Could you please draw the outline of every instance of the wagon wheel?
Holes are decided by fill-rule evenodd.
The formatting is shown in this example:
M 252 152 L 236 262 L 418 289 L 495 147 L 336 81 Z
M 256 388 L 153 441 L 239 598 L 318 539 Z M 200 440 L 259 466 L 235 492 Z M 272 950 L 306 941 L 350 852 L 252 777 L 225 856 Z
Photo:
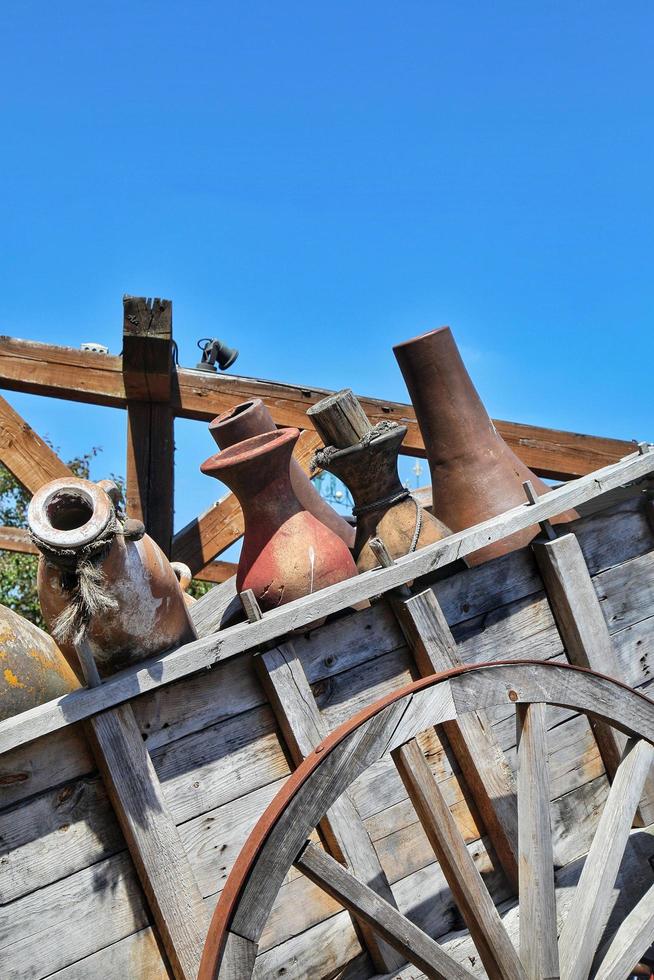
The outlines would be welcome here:
M 215 912 L 204 951 L 199 979 L 242 980 L 251 976 L 262 931 L 287 872 L 294 865 L 430 977 L 460 980 L 474 975 L 428 935 L 317 846 L 307 838 L 336 799 L 364 770 L 390 752 L 489 977 L 504 980 L 584 980 L 591 975 L 598 980 L 624 980 L 654 939 L 654 885 L 624 919 L 608 945 L 598 951 L 611 911 L 611 896 L 645 778 L 654 756 L 654 701 L 607 677 L 566 665 L 535 662 L 510 662 L 463 668 L 419 680 L 365 709 L 326 739 L 294 773 L 260 819 L 234 865 Z M 518 733 L 517 797 L 519 822 L 519 953 L 516 949 L 469 852 L 415 737 L 429 727 L 473 710 L 507 704 L 515 702 Z M 547 703 L 600 717 L 630 736 L 559 935 L 557 917 L 550 821 L 545 712 Z

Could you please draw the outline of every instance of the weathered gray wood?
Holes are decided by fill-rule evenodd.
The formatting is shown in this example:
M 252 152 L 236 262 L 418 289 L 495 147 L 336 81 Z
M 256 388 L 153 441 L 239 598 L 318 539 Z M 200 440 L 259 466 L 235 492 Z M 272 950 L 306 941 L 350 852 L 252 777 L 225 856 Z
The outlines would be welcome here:
M 389 568 L 370 571 L 273 610 L 258 623 L 238 625 L 183 646 L 165 657 L 146 662 L 111 679 L 96 689 L 77 691 L 0 723 L 0 754 L 18 745 L 130 699 L 134 696 L 168 683 L 309 624 L 343 608 L 388 591 L 453 562 L 482 547 L 542 520 L 547 519 L 623 484 L 642 478 L 654 470 L 654 452 L 629 456 L 615 464 L 562 486 L 545 495 L 534 505 L 521 505 L 493 519 L 447 537 L 419 551 L 399 559 Z
M 525 975 L 515 950 L 502 924 L 494 904 L 468 851 L 417 741 L 413 739 L 395 751 L 393 758 L 409 796 L 473 938 L 488 975 L 493 980 L 525 979 Z
M 547 766 L 547 736 L 545 720 L 546 705 L 540 703 L 517 707 L 518 746 L 518 777 L 520 941 L 520 955 L 528 980 L 545 980 L 559 977 L 558 948 L 553 849 L 551 836 L 549 780 Z
M 234 576 L 213 587 L 188 610 L 198 637 L 207 637 L 217 632 L 240 614 L 242 609 L 236 588 L 236 580 Z
M 335 898 L 357 917 L 364 919 L 400 953 L 402 963 L 408 960 L 439 980 L 462 980 L 473 976 L 442 951 L 438 944 L 369 887 L 360 881 L 334 859 L 309 842 L 295 860 L 295 865 L 313 881 Z
M 518 833 L 515 788 L 509 767 L 483 713 L 470 712 L 442 726 L 469 788 L 499 859 L 511 883 L 517 888 L 518 881 L 517 852 Z M 448 670 L 462 663 L 453 636 L 433 590 L 426 590 L 408 599 L 393 601 L 393 605 L 421 675 L 426 676 Z
M 257 953 L 257 945 L 249 940 L 232 932 L 228 932 L 220 970 L 220 980 L 242 980 L 251 976 Z
M 239 593 L 240 600 L 249 623 L 259 622 L 263 617 L 263 614 L 258 602 L 255 594 L 252 589 L 247 589 Z
M 326 447 L 332 445 L 339 449 L 355 445 L 372 427 L 360 403 L 350 389 L 344 389 L 325 398 L 309 408 L 306 413 L 313 425 Z
M 559 538 L 534 544 L 533 549 L 568 657 L 572 663 L 619 679 L 621 673 L 607 625 L 580 546 L 574 534 L 566 534 Z M 610 726 L 591 720 L 592 727 L 609 776 L 613 778 L 625 749 L 625 737 Z M 654 820 L 654 778 L 650 773 L 644 785 L 644 800 L 645 812 L 638 814 L 637 825 L 642 826 Z
M 104 980 L 171 980 L 172 974 L 169 970 L 152 928 L 148 927 L 99 950 L 87 957 L 50 975 L 51 980 L 93 980 L 98 977 Z
M 291 643 L 285 643 L 255 658 L 259 675 L 274 711 L 295 765 L 299 765 L 328 734 L 309 684 Z M 346 861 L 356 877 L 366 885 L 370 885 L 391 904 L 395 904 L 392 892 L 380 864 L 374 848 L 353 803 L 347 793 L 343 793 L 328 811 L 320 826 L 323 838 L 330 851 L 340 860 Z M 367 924 L 365 920 L 360 925 L 363 940 L 377 969 L 386 971 L 398 968 L 402 962 L 393 948 L 389 948 Z
M 175 975 L 180 980 L 195 980 L 207 925 L 202 899 L 173 821 L 165 802 L 151 759 L 143 743 L 130 706 L 122 706 L 94 717 L 89 721 L 89 734 L 95 756 L 138 873 Z
M 651 886 L 621 924 L 612 939 L 594 975 L 594 980 L 623 980 L 632 970 L 654 941 L 654 886 Z
M 615 775 L 609 796 L 600 820 L 597 831 L 585 863 L 573 901 L 560 936 L 559 948 L 562 980 L 586 980 L 610 912 L 611 893 L 625 848 L 634 814 L 644 782 L 654 757 L 654 748 L 646 741 L 628 743 L 626 754 Z

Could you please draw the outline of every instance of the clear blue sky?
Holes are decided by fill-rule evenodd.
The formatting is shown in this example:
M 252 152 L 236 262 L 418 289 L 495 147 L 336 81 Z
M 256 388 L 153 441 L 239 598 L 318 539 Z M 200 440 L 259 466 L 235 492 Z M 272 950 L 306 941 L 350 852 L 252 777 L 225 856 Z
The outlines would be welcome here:
M 0 69 L 2 230 L 0 332 L 75 346 L 91 338 L 120 351 L 122 293 L 172 297 L 181 364 L 195 365 L 197 337 L 217 334 L 240 348 L 239 373 L 400 399 L 407 396 L 390 348 L 393 343 L 445 322 L 451 325 L 490 412 L 497 417 L 625 438 L 652 438 L 653 205 L 654 141 L 653 68 L 654 8 L 650 2 L 483 3 L 479 2 L 182 3 L 49 3 L 6 4 Z M 9 400 L 68 456 L 95 444 L 105 448 L 94 475 L 124 470 L 124 413 L 9 394 Z M 199 422 L 178 424 L 177 527 L 211 502 L 217 487 L 196 469 L 212 445 Z

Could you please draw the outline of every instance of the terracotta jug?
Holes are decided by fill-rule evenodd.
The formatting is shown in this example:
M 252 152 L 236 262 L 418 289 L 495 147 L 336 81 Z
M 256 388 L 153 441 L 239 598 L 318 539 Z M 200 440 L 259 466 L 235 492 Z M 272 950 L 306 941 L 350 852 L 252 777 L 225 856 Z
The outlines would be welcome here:
M 101 673 L 106 675 L 140 660 L 190 641 L 196 637 L 178 580 L 169 562 L 157 544 L 145 533 L 141 522 L 124 519 L 116 510 L 117 489 L 109 480 L 98 484 L 75 478 L 63 478 L 51 482 L 37 492 L 30 503 L 28 521 L 32 537 L 42 553 L 37 576 L 39 597 L 44 617 L 70 663 L 78 665 L 74 645 L 86 639 Z
M 209 430 L 219 448 L 224 449 L 257 435 L 277 431 L 272 417 L 261 399 L 257 398 L 240 404 L 218 416 L 210 423 Z M 355 534 L 354 528 L 338 514 L 320 495 L 295 458 L 291 457 L 290 476 L 293 490 L 301 505 L 335 533 L 351 548 L 354 544 Z
M 405 380 L 424 441 L 432 477 L 433 512 L 455 532 L 487 520 L 527 501 L 522 484 L 529 479 L 539 495 L 551 489 L 531 471 L 504 442 L 487 413 L 464 365 L 449 327 L 442 327 L 393 347 L 394 352 Z M 469 564 L 476 564 L 527 545 L 539 531 L 535 525 L 475 552 L 468 558 Z M 566 511 L 551 523 L 567 522 L 577 517 L 575 511 Z
M 247 439 L 206 460 L 200 470 L 224 483 L 236 494 L 243 510 L 245 525 L 244 538 L 236 579 L 237 592 L 252 588 L 262 610 L 271 609 L 355 575 L 357 571 L 349 550 L 342 540 L 301 505 L 293 489 L 289 469 L 291 454 L 299 436 L 298 428 L 286 428 Z
M 369 545 L 370 538 L 380 537 L 392 558 L 397 558 L 442 539 L 451 532 L 439 520 L 424 510 L 400 481 L 397 465 L 398 454 L 407 428 L 391 421 L 381 422 L 373 428 L 352 391 L 347 389 L 316 403 L 307 413 L 326 445 L 326 449 L 317 451 L 314 458 L 315 464 L 337 476 L 350 490 L 355 504 L 353 512 L 357 519 L 356 537 L 353 551 L 359 573 L 377 567 L 379 562 Z
M 6 607 L 0 605 L 0 722 L 28 709 L 52 700 L 80 687 L 79 681 L 60 650 L 50 636 L 23 617 Z

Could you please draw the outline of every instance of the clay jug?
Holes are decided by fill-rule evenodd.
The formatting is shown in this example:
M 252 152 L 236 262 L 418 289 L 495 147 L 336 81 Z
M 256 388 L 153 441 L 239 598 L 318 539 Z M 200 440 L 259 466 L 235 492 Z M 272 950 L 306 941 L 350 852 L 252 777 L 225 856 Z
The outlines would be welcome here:
M 101 674 L 106 675 L 141 660 L 192 640 L 195 636 L 182 591 L 174 571 L 158 545 L 145 533 L 141 522 L 124 519 L 116 510 L 117 490 L 109 480 L 98 484 L 75 478 L 62 478 L 45 485 L 33 497 L 27 514 L 32 537 L 41 552 L 37 579 L 39 596 L 44 619 L 71 664 L 76 664 L 75 644 L 87 640 Z
M 60 650 L 50 636 L 23 617 L 6 607 L 0 605 L 0 721 L 66 694 L 80 687 L 78 679 Z
M 355 504 L 353 512 L 357 519 L 356 536 L 353 551 L 359 573 L 377 567 L 379 562 L 369 545 L 370 538 L 380 537 L 392 558 L 397 558 L 442 539 L 450 532 L 439 520 L 424 510 L 400 481 L 397 465 L 398 452 L 406 433 L 406 427 L 390 421 L 372 426 L 355 396 L 348 388 L 319 402 L 306 412 L 326 444 L 325 450 L 319 450 L 314 457 L 315 464 L 337 476 L 350 490 Z
M 393 347 L 406 384 L 424 441 L 432 477 L 433 512 L 455 532 L 484 521 L 527 501 L 522 484 L 529 479 L 538 493 L 546 493 L 550 488 L 533 473 L 504 442 L 487 413 L 464 365 L 449 327 L 442 327 Z M 538 526 L 533 526 L 509 536 L 476 552 L 468 558 L 469 564 L 477 564 L 527 545 L 539 531 Z M 566 511 L 551 523 L 567 522 L 576 518 L 575 511 Z
M 242 403 L 215 418 L 210 424 L 209 430 L 219 448 L 224 449 L 259 434 L 277 431 L 272 417 L 261 399 L 257 398 Z M 290 470 L 291 483 L 295 494 L 301 505 L 335 533 L 351 548 L 354 544 L 355 534 L 354 528 L 337 513 L 320 495 L 295 458 L 291 457 Z
M 301 505 L 293 489 L 289 469 L 291 454 L 299 436 L 298 428 L 286 428 L 252 437 L 234 445 L 202 463 L 201 471 L 224 482 L 236 495 L 243 510 L 245 531 L 236 579 L 237 592 L 252 589 L 263 611 L 271 609 L 355 575 L 357 571 L 349 550 L 342 540 Z

